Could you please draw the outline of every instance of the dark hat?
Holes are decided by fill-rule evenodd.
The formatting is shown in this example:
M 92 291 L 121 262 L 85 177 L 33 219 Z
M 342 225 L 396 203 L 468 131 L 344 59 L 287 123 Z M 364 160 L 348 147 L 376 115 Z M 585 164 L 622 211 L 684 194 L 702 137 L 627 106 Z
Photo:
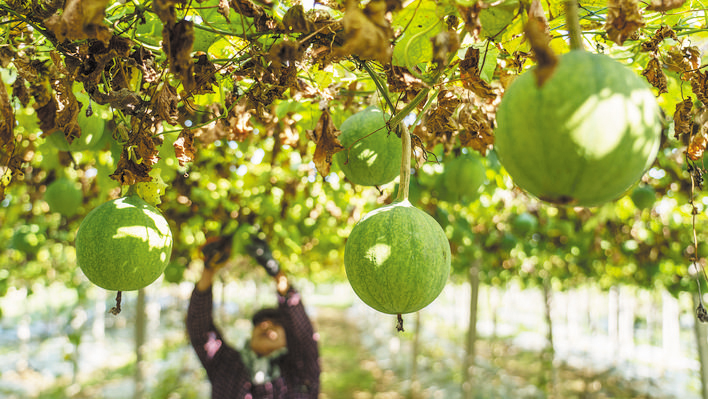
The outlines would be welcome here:
M 252 318 L 252 322 L 254 326 L 255 326 L 266 320 L 270 320 L 274 323 L 283 326 L 282 317 L 283 317 L 279 309 L 275 308 L 263 308 L 255 313 Z

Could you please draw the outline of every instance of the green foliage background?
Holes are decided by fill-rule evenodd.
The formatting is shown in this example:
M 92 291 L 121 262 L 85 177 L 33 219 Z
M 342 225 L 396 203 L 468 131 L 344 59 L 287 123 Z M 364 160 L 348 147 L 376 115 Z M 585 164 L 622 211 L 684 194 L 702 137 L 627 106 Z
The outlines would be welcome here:
M 495 108 L 509 80 L 535 62 L 523 29 L 533 5 L 528 1 L 479 2 L 466 0 L 344 3 L 330 1 L 306 10 L 299 1 L 261 2 L 230 1 L 228 17 L 217 0 L 96 2 L 98 9 L 74 15 L 71 6 L 87 2 L 67 1 L 64 9 L 49 9 L 51 2 L 0 1 L 0 75 L 6 95 L 0 105 L 5 122 L 1 156 L 2 194 L 0 213 L 0 296 L 10 288 L 62 281 L 68 286 L 85 287 L 86 281 L 76 267 L 73 243 L 78 225 L 88 211 L 141 180 L 164 181 L 167 187 L 152 185 L 146 189 L 162 197 L 159 206 L 173 229 L 175 244 L 167 281 L 179 283 L 207 237 L 259 225 L 266 232 L 277 257 L 289 273 L 319 282 L 345 279 L 342 262 L 345 238 L 362 214 L 394 199 L 395 183 L 376 188 L 351 185 L 335 166 L 327 172 L 327 143 L 343 120 L 371 104 L 386 107 L 400 118 L 411 112 L 421 124 L 412 132 L 418 137 L 411 195 L 418 206 L 439 220 L 451 241 L 456 278 L 463 278 L 472 262 L 480 263 L 484 282 L 498 285 L 515 278 L 532 285 L 550 281 L 561 289 L 591 282 L 606 288 L 619 283 L 670 289 L 674 293 L 697 288 L 688 271 L 691 262 L 705 263 L 705 195 L 692 183 L 684 155 L 690 138 L 675 138 L 672 121 L 676 106 L 689 96 L 696 107 L 691 117 L 697 132 L 703 133 L 705 88 L 685 79 L 688 71 L 677 69 L 670 58 L 696 48 L 702 74 L 707 25 L 706 3 L 690 0 L 667 12 L 651 11 L 638 2 L 580 1 L 580 17 L 586 49 L 609 54 L 641 74 L 653 57 L 661 60 L 668 91 L 656 94 L 670 122 L 662 150 L 652 169 L 637 184 L 653 187 L 657 199 L 649 208 L 637 208 L 628 195 L 600 208 L 555 208 L 520 193 L 496 159 L 491 143 L 481 140 L 493 132 Z M 63 151 L 46 138 L 61 127 L 61 121 L 47 122 L 46 106 L 53 103 L 58 116 L 67 97 L 53 79 L 66 80 L 85 110 L 107 121 L 101 140 L 83 151 Z M 472 151 L 483 153 L 488 181 L 478 198 L 455 198 L 439 183 L 447 160 Z M 62 176 L 80 183 L 85 198 L 78 213 L 69 217 L 50 212 L 44 193 L 49 184 Z M 550 35 L 550 47 L 558 53 L 569 51 L 563 1 L 541 2 Z M 608 20 L 619 5 L 635 5 L 644 23 L 620 44 L 610 39 Z M 106 59 L 102 47 L 117 37 L 129 44 L 129 51 Z M 368 36 L 381 37 L 388 57 L 362 53 Z M 672 29 L 676 37 L 660 40 L 654 52 L 641 50 L 663 26 Z M 515 230 L 514 219 L 526 212 L 538 221 L 532 231 Z M 51 19 L 78 15 L 80 32 L 50 24 Z M 110 178 L 125 168 L 145 173 L 136 180 Z M 470 49 L 479 49 L 480 59 L 473 69 L 466 69 Z M 236 279 L 252 273 L 250 267 L 232 269 Z M 175 32 L 180 23 L 191 26 L 182 37 Z M 321 125 L 325 116 L 330 116 L 335 129 Z M 447 46 L 430 44 L 435 37 L 447 40 Z M 91 72 L 92 61 L 104 68 Z M 358 22 L 364 32 L 351 29 Z M 164 45 L 171 34 L 173 46 Z

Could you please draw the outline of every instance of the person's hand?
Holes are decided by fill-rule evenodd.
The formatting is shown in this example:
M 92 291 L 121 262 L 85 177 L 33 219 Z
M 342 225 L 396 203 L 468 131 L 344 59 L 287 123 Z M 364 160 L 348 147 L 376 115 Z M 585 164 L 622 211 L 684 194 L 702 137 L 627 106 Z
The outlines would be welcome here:
M 266 271 L 268 275 L 275 277 L 280 271 L 280 264 L 273 258 L 271 250 L 267 242 L 256 234 L 251 237 L 251 242 L 246 245 L 246 249 L 249 253 Z
M 224 236 L 210 237 L 200 249 L 203 255 L 204 263 L 206 269 L 217 270 L 224 266 L 231 255 L 232 236 Z

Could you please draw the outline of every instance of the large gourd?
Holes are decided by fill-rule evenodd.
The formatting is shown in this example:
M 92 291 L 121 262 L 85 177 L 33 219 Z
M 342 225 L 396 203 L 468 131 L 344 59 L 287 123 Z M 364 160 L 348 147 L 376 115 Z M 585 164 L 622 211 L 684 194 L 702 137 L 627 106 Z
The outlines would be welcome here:
M 76 215 L 80 210 L 83 200 L 83 193 L 76 183 L 67 178 L 59 178 L 48 185 L 45 193 L 44 198 L 48 205 L 51 212 L 55 212 L 68 217 Z
M 479 156 L 475 153 L 466 153 L 445 161 L 443 177 L 442 181 L 449 193 L 458 198 L 456 199 L 471 200 L 476 199 L 479 195 L 482 187 L 486 181 L 486 168 Z
M 129 195 L 105 203 L 92 210 L 83 220 L 78 230 L 75 244 L 76 248 L 77 263 L 89 280 L 98 286 L 108 290 L 123 291 L 137 290 L 151 284 L 162 274 L 170 259 L 173 241 L 171 231 L 167 222 L 158 209 L 149 204 L 136 195 Z
M 408 193 L 410 177 L 410 135 L 404 126 L 402 137 L 403 158 L 400 168 L 401 181 L 399 193 L 396 201 L 366 214 L 353 228 L 345 246 L 344 262 L 347 277 L 354 291 L 364 303 L 381 312 L 399 315 L 398 329 L 403 330 L 401 314 L 415 312 L 430 304 L 440 294 L 446 283 L 449 275 L 451 260 L 450 246 L 444 231 L 438 223 L 428 214 L 412 205 L 408 200 Z
M 349 117 L 341 124 L 338 139 L 344 150 L 337 152 L 334 156 L 335 161 L 348 179 L 355 184 L 367 186 L 378 186 L 386 184 L 394 180 L 399 174 L 402 156 L 401 138 L 387 129 L 386 124 L 390 116 L 377 107 L 371 106 Z
M 550 78 L 539 87 L 534 74 L 529 71 L 518 77 L 506 91 L 498 109 L 495 145 L 500 161 L 517 185 L 538 198 L 555 204 L 579 206 L 596 206 L 619 198 L 640 178 L 653 162 L 659 149 L 662 127 L 660 109 L 648 84 L 633 71 L 609 57 L 580 50 L 573 50 L 559 57 L 558 63 Z

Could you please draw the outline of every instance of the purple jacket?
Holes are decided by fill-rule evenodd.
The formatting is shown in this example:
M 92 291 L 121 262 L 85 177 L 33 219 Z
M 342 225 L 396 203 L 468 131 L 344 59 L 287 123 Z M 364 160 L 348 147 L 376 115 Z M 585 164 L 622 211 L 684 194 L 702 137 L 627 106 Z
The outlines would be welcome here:
M 214 326 L 212 313 L 213 301 L 212 290 L 200 291 L 194 288 L 188 310 L 186 324 L 191 343 L 207 373 L 212 386 L 212 399 L 317 399 L 319 392 L 319 382 L 320 370 L 317 337 L 301 302 L 300 294 L 292 289 L 284 296 L 278 294 L 278 305 L 283 315 L 283 326 L 286 332 L 287 353 L 278 359 L 281 376 L 273 381 L 255 386 L 250 380 L 250 375 L 238 351 L 223 341 L 221 332 Z

